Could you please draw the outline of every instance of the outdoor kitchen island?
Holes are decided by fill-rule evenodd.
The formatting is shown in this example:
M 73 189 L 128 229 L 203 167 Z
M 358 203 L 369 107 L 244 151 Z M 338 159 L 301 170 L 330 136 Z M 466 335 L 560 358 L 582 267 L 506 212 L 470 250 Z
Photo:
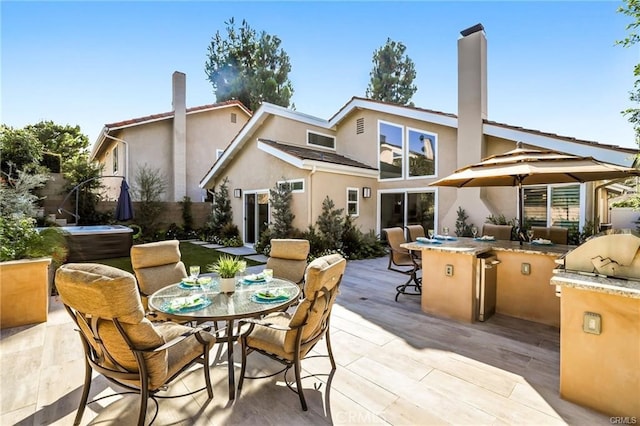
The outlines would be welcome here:
M 436 316 L 468 322 L 488 319 L 493 312 L 557 327 L 560 327 L 560 300 L 556 295 L 554 286 L 549 285 L 557 260 L 574 247 L 565 245 L 538 245 L 513 241 L 480 241 L 469 238 L 459 238 L 436 244 L 428 244 L 415 242 L 402 244 L 404 248 L 422 252 L 422 311 Z

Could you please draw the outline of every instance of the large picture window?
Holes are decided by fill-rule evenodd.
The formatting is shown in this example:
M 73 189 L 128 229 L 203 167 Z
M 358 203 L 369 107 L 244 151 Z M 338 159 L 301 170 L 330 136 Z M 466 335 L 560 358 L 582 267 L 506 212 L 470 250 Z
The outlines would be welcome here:
M 419 224 L 423 226 L 425 230 L 431 229 L 435 229 L 435 192 L 431 191 L 417 191 L 415 192 L 396 192 L 382 193 L 380 196 L 380 220 L 381 228 L 395 227 L 396 226 L 403 227 L 409 225 Z
M 402 127 L 383 122 L 379 122 L 379 159 L 380 179 L 395 179 L 402 178 L 403 174 L 403 152 L 404 148 L 403 139 L 403 129 Z
M 431 176 L 435 175 L 435 163 L 436 141 L 436 136 L 425 132 L 418 131 L 410 128 L 408 131 L 408 177 L 418 177 Z
M 579 227 L 581 207 L 580 203 L 581 193 L 581 189 L 579 184 L 572 184 L 570 185 L 538 186 L 524 188 L 524 211 L 525 223 L 529 226 L 548 226 Z

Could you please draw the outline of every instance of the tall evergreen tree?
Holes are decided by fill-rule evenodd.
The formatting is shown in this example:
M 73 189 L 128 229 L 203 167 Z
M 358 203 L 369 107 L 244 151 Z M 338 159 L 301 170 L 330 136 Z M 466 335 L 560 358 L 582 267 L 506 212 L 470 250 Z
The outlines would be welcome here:
M 272 218 L 273 220 L 271 234 L 271 238 L 289 238 L 292 236 L 294 229 L 292 224 L 295 217 L 291 208 L 292 194 L 292 190 L 290 185 L 286 183 L 281 185 L 276 184 L 274 188 L 270 190 L 270 202 L 272 210 Z
M 226 24 L 226 38 L 217 31 L 208 48 L 208 57 L 205 68 L 208 80 L 212 83 L 217 102 L 233 99 L 239 100 L 246 106 L 255 112 L 263 101 L 286 107 L 290 107 L 290 99 L 293 93 L 293 88 L 288 76 L 291 69 L 289 57 L 281 47 L 281 40 L 277 36 L 268 34 L 264 31 L 259 34 L 243 19 L 240 28 L 236 29 L 233 17 Z
M 218 191 L 214 191 L 214 196 L 213 209 L 210 222 L 212 230 L 215 234 L 219 234 L 224 226 L 233 221 L 233 216 L 230 198 L 228 188 L 228 179 L 226 176 L 221 183 Z
M 366 96 L 372 99 L 404 105 L 413 105 L 410 100 L 418 88 L 412 83 L 416 77 L 415 65 L 411 59 L 405 54 L 406 50 L 406 46 L 401 42 L 397 42 L 388 38 L 385 45 L 373 52 L 373 68 L 370 74 L 371 79 L 368 87 L 366 91 Z

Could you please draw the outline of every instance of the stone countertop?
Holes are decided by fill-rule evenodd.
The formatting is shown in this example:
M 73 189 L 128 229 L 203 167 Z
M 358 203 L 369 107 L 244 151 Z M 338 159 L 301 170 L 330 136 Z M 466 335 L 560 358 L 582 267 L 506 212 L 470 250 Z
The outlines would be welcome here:
M 562 270 L 555 270 L 554 275 L 550 281 L 551 285 L 570 287 L 580 289 L 632 298 L 640 299 L 640 281 L 620 279 L 598 275 L 569 272 Z
M 492 251 L 507 251 L 532 254 L 545 255 L 556 257 L 564 256 L 569 251 L 576 247 L 575 246 L 563 245 L 538 245 L 527 243 L 520 244 L 518 241 L 506 241 L 502 240 L 488 241 L 480 241 L 472 238 L 458 237 L 454 240 L 442 240 L 442 244 L 432 244 L 413 242 L 401 244 L 401 247 L 411 250 L 425 250 L 456 253 L 475 256 Z

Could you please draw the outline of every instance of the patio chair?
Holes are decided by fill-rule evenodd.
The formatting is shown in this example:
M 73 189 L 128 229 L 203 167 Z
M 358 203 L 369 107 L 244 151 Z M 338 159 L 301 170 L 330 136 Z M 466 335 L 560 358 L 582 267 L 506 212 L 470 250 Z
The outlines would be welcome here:
M 556 226 L 546 227 L 532 226 L 531 228 L 534 233 L 534 238 L 540 238 L 549 240 L 555 244 L 568 244 L 568 229 L 563 227 Z
M 205 328 L 192 328 L 169 322 L 155 324 L 146 319 L 134 276 L 127 272 L 110 266 L 90 263 L 72 263 L 61 266 L 56 273 L 55 284 L 65 308 L 78 327 L 85 355 L 85 380 L 80 403 L 74 423 L 79 425 L 86 405 L 96 401 L 87 402 L 94 370 L 110 381 L 129 390 L 140 394 L 139 425 L 144 425 L 149 397 L 157 404 L 152 423 L 158 412 L 158 405 L 154 395 L 195 363 L 203 364 L 205 387 L 191 393 L 207 389 L 209 399 L 214 398 L 209 373 L 209 352 L 217 338 Z
M 300 239 L 272 239 L 270 243 L 271 247 L 268 260 L 267 259 L 266 268 L 273 269 L 273 273 L 274 277 L 286 279 L 291 281 L 300 285 L 304 282 L 304 277 L 307 266 L 307 259 L 310 249 L 310 244 L 308 240 Z
M 160 289 L 172 284 L 178 283 L 187 276 L 185 265 L 181 260 L 181 256 L 178 240 L 168 240 L 164 241 L 136 245 L 132 246 L 130 252 L 132 265 L 137 281 L 143 306 L 146 312 L 148 309 L 148 296 Z M 163 319 L 162 315 L 154 313 L 158 319 Z
M 421 268 L 421 257 L 416 256 L 410 250 L 400 247 L 400 244 L 407 242 L 405 236 L 403 229 L 399 227 L 384 228 L 383 231 L 386 235 L 389 248 L 389 260 L 388 269 L 402 274 L 409 275 L 409 279 L 403 284 L 397 286 L 395 299 L 396 303 L 400 294 L 411 295 L 421 295 L 421 279 L 416 275 Z
M 425 231 L 423 226 L 418 224 L 419 225 L 407 225 L 406 227 L 408 234 L 408 240 L 412 242 L 416 242 L 418 237 L 424 237 L 426 236 Z
M 493 236 L 497 240 L 511 240 L 513 227 L 512 225 L 499 225 L 488 223 L 484 223 L 482 230 L 482 236 Z
M 238 393 L 242 389 L 244 378 L 251 379 L 271 377 L 275 374 L 259 377 L 246 377 L 247 355 L 253 351 L 269 357 L 283 364 L 286 384 L 292 390 L 297 393 L 303 410 L 308 411 L 301 381 L 301 362 L 318 341 L 325 338 L 332 371 L 336 368 L 331 346 L 329 330 L 331 312 L 346 266 L 346 261 L 340 254 L 332 254 L 315 259 L 308 265 L 307 272 L 305 298 L 300 302 L 293 313 L 282 312 L 272 313 L 258 320 L 242 320 L 250 325 L 248 331 L 241 336 L 242 356 L 242 363 L 238 389 Z M 296 389 L 286 379 L 286 375 L 290 368 L 294 368 Z

